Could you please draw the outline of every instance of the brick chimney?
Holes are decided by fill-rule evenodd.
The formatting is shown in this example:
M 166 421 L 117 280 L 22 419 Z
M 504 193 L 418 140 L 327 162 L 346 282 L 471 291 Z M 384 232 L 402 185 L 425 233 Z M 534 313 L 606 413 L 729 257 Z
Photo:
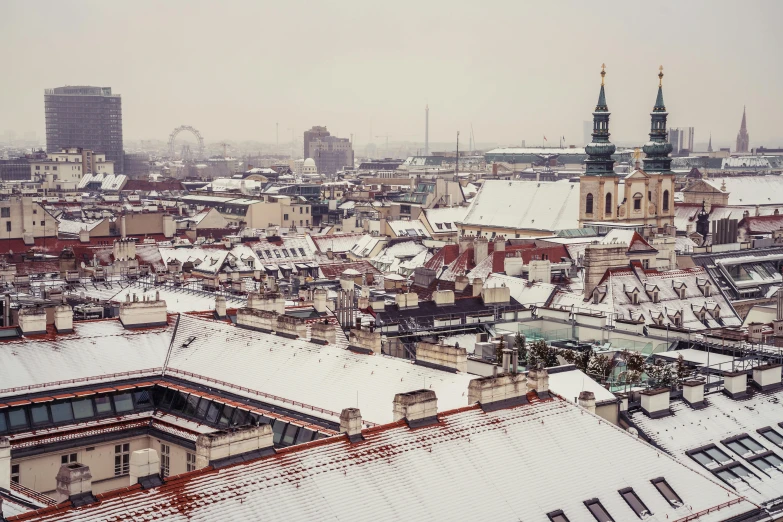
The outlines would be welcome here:
M 196 469 L 200 469 L 210 465 L 219 468 L 247 458 L 255 458 L 274 453 L 272 427 L 268 424 L 262 424 L 257 426 L 246 426 L 199 435 L 196 440 Z
M 225 296 L 217 295 L 215 301 L 215 311 L 216 315 L 220 318 L 225 318 L 227 311 L 227 304 Z
M 311 336 L 310 340 L 318 344 L 336 344 L 336 332 L 334 326 L 325 321 L 318 321 L 318 322 L 311 324 Z
M 326 302 L 327 304 L 327 291 L 323 289 L 317 289 L 314 291 L 313 302 L 313 306 L 316 311 L 320 313 L 325 313 L 327 310 Z
M 482 294 L 483 286 L 483 279 L 479 278 L 474 278 L 472 283 L 473 297 L 477 297 Z
M 423 389 L 406 393 L 399 393 L 395 395 L 393 404 L 394 422 L 405 419 L 410 427 L 419 427 L 437 423 L 437 397 L 434 391 Z
M 458 346 L 447 345 L 443 342 L 435 343 L 421 341 L 417 343 L 416 358 L 416 364 L 450 370 L 455 370 L 460 372 L 467 373 L 467 353 L 466 349 Z
M 753 380 L 757 388 L 763 391 L 773 390 L 781 385 L 781 364 L 768 363 L 754 367 L 753 370 Z
M 357 326 L 351 329 L 349 335 L 349 350 L 370 354 L 380 354 L 382 345 L 381 332 L 373 327 L 362 327 L 357 319 Z
M 357 408 L 347 408 L 342 410 L 340 417 L 340 432 L 346 434 L 353 443 L 363 439 L 361 432 L 362 428 L 362 418 L 360 410 Z
M 257 310 L 272 311 L 281 314 L 285 314 L 285 300 L 278 292 L 250 292 L 248 295 L 247 307 L 253 309 Z
M 276 319 L 275 332 L 279 334 L 284 334 L 290 337 L 306 337 L 306 324 L 304 319 L 299 317 L 284 315 L 278 315 Z
M 455 277 L 455 292 L 463 292 L 470 283 L 469 278 L 464 275 L 460 275 Z
M 92 475 L 88 466 L 78 463 L 62 464 L 56 476 L 56 493 L 55 500 L 61 502 L 69 499 L 78 507 L 96 501 L 92 493 L 91 485 L 92 481 Z
M 455 301 L 455 296 L 454 291 L 450 290 L 437 290 L 433 292 L 432 299 L 437 306 L 445 306 L 454 305 Z
M 730 372 L 724 373 L 724 393 L 734 399 L 744 398 L 747 394 L 747 373 L 743 371 L 739 371 L 735 372 Z
M 585 409 L 591 413 L 595 413 L 596 407 L 596 403 L 595 396 L 594 392 L 588 391 L 581 391 L 578 397 L 578 402 L 579 406 Z
M 248 307 L 244 307 L 237 310 L 237 326 L 244 328 L 261 331 L 268 333 L 273 332 L 277 324 L 278 312 L 264 310 L 260 310 Z
M 549 376 L 546 368 L 533 368 L 528 371 L 527 378 L 527 386 L 530 391 L 535 391 L 540 396 L 549 397 Z
M 475 240 L 473 244 L 474 248 L 474 261 L 476 266 L 489 256 L 488 238 L 481 236 L 475 238 Z
M 527 402 L 526 396 L 528 391 L 527 380 L 524 374 L 514 373 L 502 373 L 495 376 L 477 378 L 470 381 L 468 389 L 468 400 L 469 404 L 479 403 L 484 411 L 492 411 L 503 408 L 516 406 Z

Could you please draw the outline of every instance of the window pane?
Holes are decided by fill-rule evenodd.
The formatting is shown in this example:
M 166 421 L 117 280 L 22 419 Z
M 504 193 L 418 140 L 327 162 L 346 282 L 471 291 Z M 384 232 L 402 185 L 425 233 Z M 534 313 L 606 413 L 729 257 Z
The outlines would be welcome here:
M 734 441 L 726 443 L 726 446 L 730 448 L 731 450 L 736 452 L 740 455 L 744 455 L 744 454 L 748 453 L 748 449 L 743 446 L 743 445 L 736 441 Z
M 186 400 L 187 396 L 182 392 L 178 392 L 174 398 L 172 405 L 172 411 L 181 413 L 183 410 L 187 401 Z
M 297 436 L 296 443 L 299 444 L 307 442 L 313 440 L 314 432 L 306 428 L 301 428 Z
M 109 396 L 97 396 L 95 399 L 95 404 L 98 414 L 106 414 L 112 412 L 111 402 Z
M 753 439 L 749 437 L 744 437 L 746 438 L 741 439 L 741 442 L 752 451 L 756 453 L 764 451 L 764 448 L 757 442 Z
M 723 452 L 717 448 L 711 448 L 706 450 L 706 453 L 714 459 L 722 464 L 724 464 L 730 461 L 730 457 Z
M 69 421 L 73 420 L 73 413 L 70 402 L 64 402 L 60 403 L 52 403 L 51 408 L 52 418 L 54 422 L 62 422 Z
M 756 459 L 750 462 L 759 469 L 763 471 L 766 471 L 772 469 L 772 465 L 765 459 Z
M 783 459 L 779 458 L 777 455 L 771 454 L 764 458 L 770 463 L 770 464 L 776 467 L 780 467 L 783 466 Z
M 196 412 L 196 418 L 203 419 L 206 414 L 208 407 L 210 403 L 209 399 L 202 398 L 197 407 Z
M 778 445 L 783 446 L 783 436 L 774 431 L 770 430 L 763 433 L 764 436 L 769 440 L 774 443 Z
M 273 444 L 279 444 L 282 437 L 283 431 L 288 423 L 280 420 L 276 420 L 273 425 L 272 429 L 273 429 Z
M 185 415 L 194 416 L 196 415 L 196 411 L 198 404 L 201 399 L 199 396 L 193 395 L 189 395 L 186 401 L 186 406 L 184 412 Z
M 219 421 L 219 426 L 227 426 L 233 414 L 234 407 L 227 405 L 225 405 L 222 410 L 222 412 Z
M 0 433 L 4 432 L 8 429 L 4 413 L 0 412 Z
M 595 502 L 587 506 L 590 511 L 596 519 L 600 522 L 613 522 L 613 520 L 599 502 Z
M 654 483 L 655 486 L 662 495 L 672 504 L 677 506 L 681 505 L 681 501 L 678 496 L 668 484 L 665 480 L 659 480 Z
M 637 515 L 641 517 L 642 513 L 646 512 L 646 509 L 637 495 L 632 491 L 628 491 L 622 494 L 622 495 L 625 500 Z
M 734 481 L 738 480 L 732 473 L 726 470 L 724 470 L 717 473 L 717 475 L 723 480 L 728 483 L 732 483 Z
M 46 404 L 31 406 L 31 412 L 32 420 L 33 424 L 39 424 L 49 422 L 48 412 Z
M 87 399 L 77 400 L 72 401 L 72 403 L 75 419 L 82 419 L 94 416 L 93 405 L 91 399 Z
M 736 466 L 732 468 L 730 470 L 743 479 L 748 477 L 750 474 L 750 472 L 742 466 Z
M 145 390 L 143 391 L 138 391 L 134 393 L 134 397 L 137 408 L 149 407 L 153 405 L 151 399 L 149 391 Z
M 25 413 L 22 408 L 17 408 L 9 410 L 8 414 L 9 420 L 9 424 L 11 428 L 18 428 L 27 426 L 27 422 Z
M 290 446 L 294 442 L 297 430 L 300 428 L 293 424 L 289 424 L 288 428 L 287 428 L 282 440 L 283 445 Z
M 248 416 L 248 412 L 240 408 L 237 408 L 234 413 L 231 423 L 234 425 L 241 426 L 247 423 Z
M 132 398 L 130 393 L 122 393 L 114 396 L 114 404 L 116 412 L 122 412 L 129 411 L 133 410 L 133 405 Z
M 714 465 L 714 460 L 702 452 L 692 454 L 692 457 L 698 462 L 706 467 Z
M 212 401 L 209 406 L 208 413 L 207 411 L 206 421 L 210 423 L 215 423 L 217 420 L 219 412 L 219 406 Z

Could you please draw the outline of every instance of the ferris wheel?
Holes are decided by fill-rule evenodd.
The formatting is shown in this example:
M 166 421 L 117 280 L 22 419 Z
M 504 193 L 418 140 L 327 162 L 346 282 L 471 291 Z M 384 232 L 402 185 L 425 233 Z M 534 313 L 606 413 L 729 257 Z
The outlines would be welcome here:
M 185 125 L 175 128 L 170 135 L 168 144 L 169 148 L 169 155 L 171 159 L 175 158 L 177 154 L 176 143 L 175 144 L 177 136 L 182 132 L 188 132 L 196 138 L 197 142 L 196 158 L 204 158 L 204 141 L 199 131 L 193 127 Z M 191 156 L 190 146 L 186 146 L 187 154 L 183 154 L 186 156 Z

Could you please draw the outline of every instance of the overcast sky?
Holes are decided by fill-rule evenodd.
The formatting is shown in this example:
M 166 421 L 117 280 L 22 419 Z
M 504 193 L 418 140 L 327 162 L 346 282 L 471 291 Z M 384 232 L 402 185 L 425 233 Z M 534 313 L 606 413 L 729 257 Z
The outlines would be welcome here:
M 390 134 L 390 140 L 423 140 L 425 103 L 430 105 L 430 141 L 451 141 L 459 129 L 465 144 L 472 123 L 476 142 L 539 144 L 545 134 L 553 146 L 562 135 L 568 143 L 582 144 L 582 128 L 598 98 L 600 63 L 607 63 L 607 97 L 612 116 L 610 128 L 613 142 L 645 141 L 656 92 L 658 65 L 664 65 L 664 93 L 671 126 L 695 126 L 697 142 L 705 141 L 711 130 L 714 143 L 733 144 L 746 103 L 751 144 L 783 145 L 783 66 L 781 62 L 783 1 L 569 2 L 553 1 L 405 1 L 383 2 L 344 0 L 333 2 L 282 0 L 274 2 L 117 0 L 92 2 L 1 0 L 0 5 L 0 49 L 4 50 L 0 103 L 0 130 L 35 131 L 44 138 L 43 89 L 65 85 L 106 85 L 122 95 L 125 139 L 166 139 L 173 128 L 187 123 L 199 129 L 207 141 L 242 140 L 275 141 L 275 122 L 279 122 L 281 144 L 313 125 L 327 125 L 332 133 L 347 137 L 354 132 L 357 147 L 367 143 L 370 135 Z

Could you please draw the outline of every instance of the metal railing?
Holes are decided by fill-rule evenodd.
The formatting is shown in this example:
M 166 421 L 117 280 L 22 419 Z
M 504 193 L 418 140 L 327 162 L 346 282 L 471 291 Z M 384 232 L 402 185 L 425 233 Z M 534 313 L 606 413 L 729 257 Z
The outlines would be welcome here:
M 686 522 L 696 520 L 701 517 L 708 514 L 712 513 L 733 505 L 737 504 L 746 500 L 745 498 L 737 498 L 730 501 L 709 508 L 687 516 L 674 522 Z
M 162 367 L 148 369 L 136 370 L 107 374 L 96 376 L 76 378 L 57 381 L 0 389 L 0 394 L 12 393 L 24 391 L 30 391 L 49 387 L 92 382 L 110 379 L 115 379 L 119 377 L 130 377 L 151 374 L 159 374 L 163 371 Z

